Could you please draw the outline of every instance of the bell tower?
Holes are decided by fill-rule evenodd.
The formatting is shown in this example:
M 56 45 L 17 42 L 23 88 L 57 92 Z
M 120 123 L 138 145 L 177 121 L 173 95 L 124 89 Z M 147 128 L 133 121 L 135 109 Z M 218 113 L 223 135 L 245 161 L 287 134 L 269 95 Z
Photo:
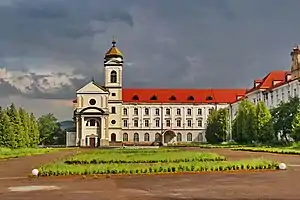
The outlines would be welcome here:
M 291 78 L 292 80 L 300 78 L 300 48 L 299 46 L 295 46 L 297 47 L 294 47 L 292 52 L 290 54 L 292 58 L 291 73 Z
M 106 52 L 104 59 L 105 88 L 109 90 L 108 106 L 109 114 L 109 118 L 107 126 L 108 128 L 107 132 L 107 136 L 110 142 L 122 141 L 122 92 L 123 72 L 122 74 L 123 66 L 123 55 L 121 51 L 117 48 L 115 39 L 113 39 L 111 48 Z

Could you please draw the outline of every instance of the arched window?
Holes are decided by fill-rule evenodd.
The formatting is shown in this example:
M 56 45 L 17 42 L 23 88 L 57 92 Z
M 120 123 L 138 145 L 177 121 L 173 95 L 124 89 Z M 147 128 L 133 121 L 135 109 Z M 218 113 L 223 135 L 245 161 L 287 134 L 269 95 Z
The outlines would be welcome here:
M 150 138 L 149 133 L 145 133 L 144 136 L 144 141 L 149 141 Z
M 192 133 L 188 133 L 187 136 L 187 141 L 191 142 L 192 140 Z
M 111 70 L 110 79 L 111 84 L 112 83 L 116 83 L 117 81 L 117 72 L 113 70 L 112 72 Z
M 111 135 L 111 141 L 114 142 L 116 141 L 116 135 L 117 134 L 113 133 Z
M 123 141 L 128 141 L 128 134 L 127 133 L 123 133 Z
M 151 100 L 157 100 L 157 96 L 153 95 L 150 99 Z
M 182 140 L 182 134 L 181 133 L 177 133 L 177 142 L 181 142 Z
M 138 133 L 134 133 L 134 142 L 139 142 L 139 134 Z
M 155 136 L 155 142 L 161 142 L 161 134 L 160 133 L 156 133 Z
M 176 100 L 176 98 L 173 94 L 169 99 L 169 100 L 173 100 L 171 101 Z
M 188 99 L 189 101 L 193 101 L 194 99 L 194 97 L 193 96 L 189 96 Z
M 139 97 L 136 95 L 135 95 L 131 98 L 134 100 L 139 100 Z

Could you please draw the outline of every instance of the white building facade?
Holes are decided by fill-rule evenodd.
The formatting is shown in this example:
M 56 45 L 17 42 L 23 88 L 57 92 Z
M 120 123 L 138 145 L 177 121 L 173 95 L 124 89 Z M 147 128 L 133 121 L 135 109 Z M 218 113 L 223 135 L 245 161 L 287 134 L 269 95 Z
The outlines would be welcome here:
M 144 145 L 167 144 L 179 142 L 206 142 L 205 133 L 207 117 L 213 109 L 227 108 L 229 105 L 245 95 L 246 89 L 147 89 L 137 88 L 129 89 L 123 88 L 123 54 L 116 46 L 116 42 L 112 41 L 112 46 L 105 55 L 104 62 L 105 82 L 103 86 L 99 85 L 95 81 L 91 81 L 76 92 L 76 98 L 73 102 L 75 127 L 72 131 L 68 131 L 66 136 L 67 146 L 98 147 L 98 146 L 127 145 Z
M 278 106 L 280 102 L 284 102 L 288 101 L 290 97 L 299 97 L 300 91 L 300 47 L 298 46 L 292 49 L 294 50 L 290 54 L 292 58 L 291 71 L 272 71 L 268 74 L 262 79 L 258 80 L 254 80 L 254 84 L 252 88 L 246 92 L 245 96 L 240 99 L 246 99 L 250 101 L 256 105 L 260 101 L 264 102 L 266 106 L 270 109 Z M 238 110 L 238 105 L 242 101 L 238 100 L 229 106 L 231 122 L 234 119 Z

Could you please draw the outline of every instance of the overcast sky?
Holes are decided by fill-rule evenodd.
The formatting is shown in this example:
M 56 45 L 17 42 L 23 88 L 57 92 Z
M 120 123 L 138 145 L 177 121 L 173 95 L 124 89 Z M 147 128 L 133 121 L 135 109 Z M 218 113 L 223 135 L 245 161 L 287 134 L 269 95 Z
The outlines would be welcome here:
M 260 78 L 272 70 L 288 70 L 290 66 L 290 58 L 289 53 L 294 45 L 300 43 L 300 33 L 299 16 L 300 0 L 151 0 L 0 0 L 0 104 L 5 107 L 12 102 L 29 110 L 39 115 L 52 112 L 60 119 L 70 119 L 72 114 L 71 99 L 75 97 L 75 90 L 92 79 L 93 75 L 98 82 L 103 83 L 103 55 L 111 45 L 111 40 L 114 35 L 117 40 L 117 45 L 123 52 L 125 57 L 124 76 L 124 87 L 153 87 L 210 88 L 219 87 L 233 88 L 251 87 L 255 78 Z

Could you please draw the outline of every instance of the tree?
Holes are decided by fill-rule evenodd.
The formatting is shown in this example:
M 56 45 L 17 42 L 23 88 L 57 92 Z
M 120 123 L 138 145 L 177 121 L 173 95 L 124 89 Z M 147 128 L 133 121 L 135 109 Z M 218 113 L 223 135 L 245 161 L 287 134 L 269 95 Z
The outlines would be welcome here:
M 220 143 L 226 140 L 227 131 L 229 123 L 229 113 L 227 109 L 223 109 L 217 110 L 214 109 L 210 115 L 208 116 L 207 123 L 206 134 L 206 138 L 208 142 L 213 144 L 218 143 Z
M 257 127 L 257 142 L 264 143 L 268 143 L 274 141 L 275 137 L 273 125 L 272 121 L 272 117 L 270 111 L 266 106 L 264 102 L 261 101 L 257 103 L 256 109 Z
M 5 147 L 14 148 L 18 147 L 18 145 L 15 139 L 15 136 L 13 128 L 11 124 L 11 122 L 9 116 L 8 116 L 6 111 L 1 109 L 0 118 L 0 147 Z
M 57 122 L 57 120 L 52 113 L 50 113 L 40 117 L 38 120 L 38 124 L 40 136 L 40 143 L 44 145 L 46 145 L 53 144 L 55 139 L 55 135 L 60 131 L 60 127 Z
M 256 141 L 257 134 L 257 130 L 256 109 L 254 105 L 254 104 L 247 100 L 242 100 L 238 107 L 238 111 L 234 120 L 233 119 L 232 132 L 232 136 L 235 142 L 242 143 L 251 143 L 255 141 Z
M 23 137 L 25 144 L 26 147 L 31 146 L 30 143 L 31 145 L 31 141 L 32 139 L 30 129 L 29 130 L 30 119 L 27 112 L 22 108 L 20 106 L 19 111 L 20 119 L 21 123 L 20 125 L 22 126 L 24 133 L 24 139 Z
M 280 103 L 277 107 L 272 109 L 271 111 L 274 127 L 275 132 L 276 134 L 280 134 L 281 139 L 286 142 L 288 142 L 289 141 L 288 136 L 291 136 L 293 127 L 292 125 L 295 117 L 298 112 L 299 108 L 300 102 L 298 97 L 292 97 L 294 98 L 289 98 L 289 101 L 285 102 L 280 102 Z
M 30 147 L 36 147 L 40 142 L 40 134 L 39 130 L 38 123 L 33 113 L 31 113 L 29 119 L 30 117 L 29 126 L 29 130 L 31 139 L 30 143 Z
M 11 124 L 12 129 L 15 136 L 15 140 L 17 145 L 17 147 L 26 147 L 26 141 L 24 129 L 22 125 L 21 119 L 19 113 L 14 104 L 11 104 L 10 107 L 7 108 L 7 115 L 9 116 Z

